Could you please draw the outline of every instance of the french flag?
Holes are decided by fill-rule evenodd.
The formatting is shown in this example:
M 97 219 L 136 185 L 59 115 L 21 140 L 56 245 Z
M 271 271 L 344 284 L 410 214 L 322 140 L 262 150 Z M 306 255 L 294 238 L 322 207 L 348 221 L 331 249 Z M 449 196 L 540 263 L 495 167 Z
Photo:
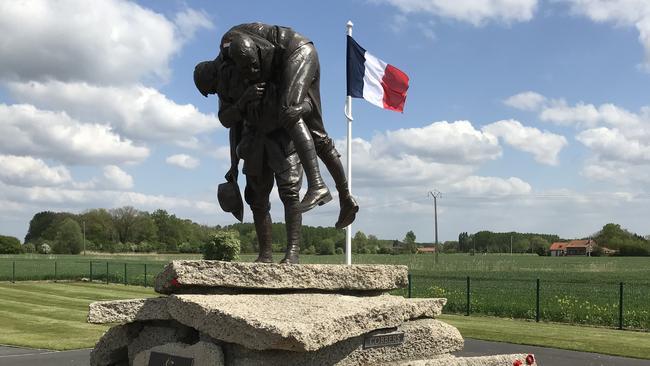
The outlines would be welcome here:
M 409 80 L 408 76 L 402 71 L 370 54 L 354 40 L 351 36 L 347 36 L 347 95 L 356 98 L 362 98 L 373 104 L 381 108 L 403 112 Z

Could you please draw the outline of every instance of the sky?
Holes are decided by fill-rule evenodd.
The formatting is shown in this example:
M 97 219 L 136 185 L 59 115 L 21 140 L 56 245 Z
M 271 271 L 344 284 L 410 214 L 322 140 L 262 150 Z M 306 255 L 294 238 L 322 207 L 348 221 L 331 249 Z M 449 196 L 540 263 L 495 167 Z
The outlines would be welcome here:
M 216 57 L 221 35 L 234 25 L 255 21 L 291 27 L 313 41 L 320 57 L 322 103 L 326 129 L 346 160 L 345 77 L 345 25 L 349 19 L 354 23 L 353 38 L 370 53 L 405 72 L 411 78 L 404 113 L 383 110 L 359 98 L 353 101 L 352 190 L 362 207 L 352 228 L 385 239 L 400 239 L 411 229 L 419 242 L 433 241 L 433 202 L 429 192 L 441 192 L 437 201 L 439 241 L 456 240 L 459 233 L 483 230 L 552 233 L 567 238 L 587 237 L 612 221 L 638 234 L 648 235 L 650 161 L 650 3 L 646 0 L 463 0 L 236 1 L 64 1 L 0 1 L 0 234 L 23 238 L 34 213 L 47 210 L 79 213 L 90 208 L 131 206 L 148 212 L 159 208 L 206 225 L 234 224 L 234 216 L 220 211 L 215 192 L 229 165 L 227 131 L 217 119 L 217 99 L 201 97 L 193 85 L 192 72 L 196 63 Z M 333 226 L 339 213 L 337 199 L 304 215 L 303 224 Z M 275 189 L 271 195 L 273 221 L 283 222 L 282 206 Z M 336 190 L 325 169 L 321 169 L 332 192 Z M 253 221 L 247 207 L 244 221 Z

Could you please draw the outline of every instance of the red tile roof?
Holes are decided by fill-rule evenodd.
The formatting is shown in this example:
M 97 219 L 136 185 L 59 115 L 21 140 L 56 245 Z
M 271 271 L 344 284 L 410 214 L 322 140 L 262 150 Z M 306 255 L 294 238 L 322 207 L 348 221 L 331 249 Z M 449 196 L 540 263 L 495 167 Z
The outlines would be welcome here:
M 568 247 L 586 247 L 590 245 L 594 245 L 596 243 L 592 240 L 591 239 L 587 240 L 574 240 L 569 242 L 567 246 Z
M 552 244 L 551 245 L 549 249 L 549 250 L 553 251 L 554 250 L 565 250 L 566 247 L 568 243 L 560 242 L 556 242 Z

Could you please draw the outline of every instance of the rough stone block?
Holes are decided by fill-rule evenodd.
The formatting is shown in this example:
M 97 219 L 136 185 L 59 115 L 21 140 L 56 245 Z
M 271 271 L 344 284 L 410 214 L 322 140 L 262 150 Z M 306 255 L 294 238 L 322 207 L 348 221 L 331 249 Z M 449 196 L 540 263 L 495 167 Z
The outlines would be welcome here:
M 425 359 L 463 349 L 463 339 L 457 329 L 452 326 L 434 319 L 420 319 L 406 322 L 397 328 L 398 332 L 404 332 L 404 341 L 401 345 L 372 348 L 364 348 L 365 334 L 339 342 L 312 352 L 297 352 L 273 350 L 259 351 L 251 350 L 238 345 L 230 344 L 223 345 L 225 355 L 229 362 L 229 366 L 270 366 L 293 365 L 326 366 L 383 365 L 392 361 Z M 371 333 L 387 333 L 393 330 L 383 330 Z
M 474 357 L 457 357 L 449 355 L 426 360 L 410 361 L 405 361 L 386 364 L 388 366 L 512 366 L 516 359 L 522 360 L 522 366 L 526 365 L 526 354 L 510 354 L 508 355 L 498 355 Z M 531 364 L 538 366 L 537 362 Z
M 132 364 L 134 366 L 148 366 L 151 352 L 156 352 L 168 354 L 175 356 L 190 358 L 194 359 L 193 366 L 224 366 L 224 357 L 221 348 L 217 345 L 205 342 L 198 342 L 195 344 L 191 345 L 180 343 L 170 343 L 152 348 L 137 354 Z
M 171 261 L 157 277 L 155 281 L 155 290 L 162 294 L 179 293 L 201 293 L 205 291 L 221 289 L 225 292 L 236 289 L 243 293 L 258 290 L 266 291 L 303 292 L 350 292 L 365 291 L 379 293 L 406 287 L 408 283 L 408 270 L 407 266 L 389 265 L 332 265 L 318 264 L 288 265 L 269 263 L 255 263 L 194 260 Z
M 90 366 L 107 366 L 116 364 L 120 362 L 124 362 L 128 363 L 128 344 L 135 338 L 142 327 L 139 323 L 128 324 L 115 326 L 111 328 L 100 338 L 95 347 L 90 353 Z
M 303 352 L 313 351 L 349 338 L 355 337 L 376 329 L 396 327 L 408 320 L 439 315 L 447 299 L 406 299 L 402 297 L 387 295 L 368 297 L 361 297 L 333 294 L 307 294 L 249 295 L 173 295 L 169 297 L 167 308 L 173 318 L 218 340 L 239 344 L 250 349 L 262 350 L 267 349 L 277 349 Z
M 164 320 L 171 319 L 166 306 L 167 297 L 156 298 L 123 300 L 93 302 L 89 306 L 88 322 L 97 324 L 110 323 L 126 323 L 138 321 L 153 320 Z
M 151 348 L 169 343 L 183 343 L 192 344 L 199 340 L 199 335 L 197 331 L 176 321 L 150 321 L 145 324 L 137 336 L 128 344 L 128 353 L 129 361 L 132 363 L 136 354 Z

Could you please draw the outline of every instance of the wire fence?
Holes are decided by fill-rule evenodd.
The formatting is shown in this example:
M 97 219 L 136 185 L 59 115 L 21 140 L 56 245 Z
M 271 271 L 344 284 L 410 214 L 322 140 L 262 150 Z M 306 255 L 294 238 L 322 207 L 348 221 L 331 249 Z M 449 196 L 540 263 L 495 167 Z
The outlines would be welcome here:
M 448 299 L 443 312 L 464 315 L 479 314 L 492 316 L 610 327 L 650 331 L 650 283 L 628 283 L 574 282 L 534 279 L 506 279 L 438 276 L 409 274 L 408 288 L 392 292 L 407 297 L 443 297 Z M 0 261 L 0 281 L 34 281 L 45 280 L 58 281 L 69 280 L 124 284 L 149 287 L 153 285 L 154 279 L 163 269 L 167 262 L 130 262 L 114 260 L 94 260 L 22 260 Z
M 475 314 L 523 319 L 610 327 L 650 331 L 650 284 L 629 283 L 563 282 L 536 279 L 508 280 L 495 279 L 447 277 L 416 275 L 409 275 L 409 287 L 396 293 L 409 297 L 443 297 L 448 299 L 443 312 L 468 315 Z

